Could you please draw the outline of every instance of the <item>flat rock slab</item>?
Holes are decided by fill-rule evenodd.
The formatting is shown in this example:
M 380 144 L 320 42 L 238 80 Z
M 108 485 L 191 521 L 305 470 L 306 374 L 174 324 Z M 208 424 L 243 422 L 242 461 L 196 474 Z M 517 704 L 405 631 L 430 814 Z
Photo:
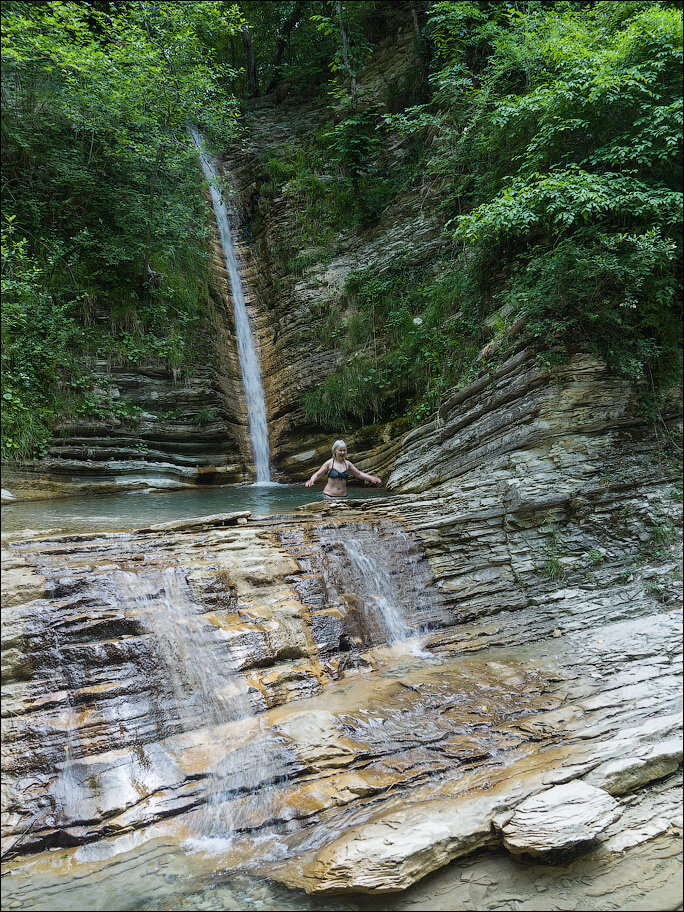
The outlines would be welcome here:
M 653 745 L 646 745 L 641 753 L 629 752 L 624 756 L 608 761 L 589 773 L 584 779 L 587 783 L 602 787 L 612 795 L 620 795 L 633 791 L 655 780 L 663 778 L 676 770 L 681 763 L 683 754 L 681 733 L 679 733 Z
M 20 605 L 42 596 L 45 590 L 45 579 L 30 568 L 22 561 L 13 557 L 7 550 L 2 548 L 2 606 L 4 610 L 13 606 Z
M 516 809 L 511 819 L 502 828 L 503 841 L 506 848 L 514 854 L 527 853 L 534 855 L 544 855 L 553 851 L 566 850 L 591 841 L 606 829 L 621 814 L 618 802 L 604 790 L 579 781 L 574 781 L 553 787 L 522 802 Z
M 174 521 L 165 522 L 152 525 L 138 531 L 142 532 L 169 531 L 182 531 L 188 529 L 194 530 L 218 526 L 224 526 L 237 524 L 238 522 L 247 520 L 251 515 L 251 511 L 239 511 L 237 512 L 215 514 L 207 516 Z
M 291 887 L 302 888 L 308 893 L 335 893 L 348 891 L 374 893 L 393 892 L 405 889 L 430 872 L 459 857 L 496 843 L 490 823 L 493 814 L 505 806 L 500 799 L 485 795 L 469 800 L 449 800 L 435 801 L 426 806 L 411 807 L 381 816 L 364 825 L 354 828 L 316 853 L 308 863 L 291 865 L 274 873 L 274 877 Z

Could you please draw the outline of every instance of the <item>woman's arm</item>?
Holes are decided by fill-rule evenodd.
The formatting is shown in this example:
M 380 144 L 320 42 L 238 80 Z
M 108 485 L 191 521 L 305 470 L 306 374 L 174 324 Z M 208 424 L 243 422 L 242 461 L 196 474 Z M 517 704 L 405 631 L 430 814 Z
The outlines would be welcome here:
M 347 459 L 347 464 L 351 473 L 358 478 L 365 481 L 368 481 L 374 484 L 381 484 L 382 480 L 376 476 L 367 474 L 359 470 Z
M 313 486 L 316 481 L 330 468 L 333 459 L 328 459 L 321 467 L 321 468 L 314 473 L 305 484 L 308 487 Z

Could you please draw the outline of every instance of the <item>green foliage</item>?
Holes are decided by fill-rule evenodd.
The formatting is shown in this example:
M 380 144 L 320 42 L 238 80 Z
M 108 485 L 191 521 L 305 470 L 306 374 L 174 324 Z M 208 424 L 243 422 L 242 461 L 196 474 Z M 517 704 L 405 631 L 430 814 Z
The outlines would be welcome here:
M 564 577 L 565 573 L 561 560 L 562 546 L 562 536 L 555 523 L 551 522 L 547 526 L 548 540 L 544 553 L 544 573 L 551 581 L 559 581 Z
M 379 372 L 377 367 L 369 358 L 359 357 L 344 364 L 317 387 L 307 390 L 303 396 L 303 405 L 308 419 L 330 428 L 346 428 L 356 422 L 360 423 L 370 418 L 376 422 L 380 414 L 384 389 L 389 379 L 385 372 Z
M 675 525 L 672 519 L 665 515 L 649 516 L 648 523 L 650 530 L 650 537 L 641 547 L 640 552 L 642 557 L 649 560 L 664 561 L 670 557 L 670 549 L 675 533 Z
M 88 383 L 76 371 L 79 352 L 121 360 L 163 360 L 177 371 L 185 363 L 206 293 L 206 209 L 201 195 L 202 177 L 187 135 L 186 118 L 202 123 L 205 129 L 230 133 L 237 114 L 236 100 L 221 89 L 229 70 L 211 51 L 216 35 L 236 32 L 241 21 L 235 6 L 223 11 L 213 2 L 90 4 L 54 1 L 40 4 L 10 3 L 2 4 L 2 193 L 6 216 L 3 232 L 2 366 L 3 370 L 3 454 L 26 458 L 42 452 L 52 424 L 59 416 L 79 408 L 94 416 L 106 406 L 88 401 Z
M 204 407 L 198 411 L 194 418 L 195 422 L 201 426 L 208 424 L 216 420 L 217 417 L 213 409 L 208 407 Z
M 437 262 L 421 266 L 398 262 L 380 275 L 372 270 L 349 273 L 345 284 L 343 302 L 339 305 L 324 304 L 318 317 L 324 320 L 320 329 L 320 337 L 333 351 L 334 360 L 342 362 L 317 388 L 304 392 L 303 403 L 307 418 L 330 429 L 355 427 L 407 414 L 415 424 L 435 411 L 445 390 L 456 383 L 468 381 L 481 365 L 476 361 L 482 334 L 476 317 L 465 305 L 468 276 L 449 262 Z
M 635 2 L 600 2 L 587 7 L 576 4 L 457 2 L 437 3 L 431 8 L 428 29 L 435 50 L 433 80 L 436 104 L 392 117 L 402 131 L 441 137 L 427 168 L 443 181 L 443 206 L 452 236 L 468 250 L 478 250 L 497 264 L 479 290 L 481 312 L 499 302 L 512 302 L 545 353 L 541 362 L 554 363 L 562 346 L 589 348 L 605 359 L 616 373 L 645 382 L 650 393 L 678 378 L 681 361 L 681 178 L 682 14 L 671 3 Z
M 124 397 L 114 398 L 96 390 L 88 390 L 73 411 L 74 415 L 84 417 L 90 420 L 101 420 L 128 425 L 135 425 L 143 411 L 142 407 Z
M 303 148 L 283 147 L 276 157 L 271 151 L 264 162 L 265 179 L 261 191 L 273 196 L 282 194 L 287 199 L 294 224 L 283 236 L 282 243 L 292 253 L 287 258 L 292 273 L 299 274 L 313 263 L 325 260 L 338 243 L 340 234 L 351 227 L 364 228 L 374 225 L 386 207 L 406 183 L 416 168 L 416 156 L 409 156 L 400 167 L 387 168 L 386 131 L 383 119 L 371 111 L 351 115 L 348 109 L 348 100 L 344 100 L 340 108 L 331 108 L 332 125 L 328 128 L 312 132 Z
M 321 0 L 298 4 L 292 0 L 252 0 L 239 7 L 256 49 L 261 91 L 283 85 L 292 93 L 309 94 L 314 88 L 328 81 L 331 72 L 330 65 L 336 54 L 339 38 L 337 26 L 331 22 L 331 29 L 319 28 L 320 16 L 328 18 L 329 6 Z M 233 68 L 242 63 L 240 43 L 229 36 L 220 49 Z M 241 67 L 232 75 L 232 90 L 243 97 L 248 91 L 244 71 Z M 285 25 L 294 13 L 296 18 L 289 32 L 284 36 L 285 42 L 279 67 L 276 63 L 277 48 Z
M 560 240 L 551 251 L 543 245 L 531 247 L 509 284 L 508 297 L 527 316 L 529 332 L 543 344 L 549 339 L 562 341 L 574 348 L 588 349 L 603 358 L 616 373 L 636 381 L 655 378 L 660 385 L 676 382 L 680 363 L 681 339 L 673 279 L 676 263 L 675 243 L 652 229 L 643 233 L 607 233 L 592 231 L 578 231 L 571 237 Z
M 2 230 L 2 446 L 3 457 L 22 459 L 45 451 L 53 415 L 55 392 L 63 375 L 71 366 L 70 346 L 83 340 L 83 331 L 75 315 L 79 302 L 52 295 L 45 285 L 43 268 L 29 252 L 26 238 L 18 236 L 14 217 L 6 217 Z

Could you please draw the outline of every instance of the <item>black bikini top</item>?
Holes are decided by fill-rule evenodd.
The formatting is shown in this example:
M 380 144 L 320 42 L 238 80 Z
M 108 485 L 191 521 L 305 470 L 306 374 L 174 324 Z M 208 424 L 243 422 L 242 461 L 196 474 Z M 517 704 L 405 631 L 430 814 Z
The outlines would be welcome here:
M 345 459 L 345 470 L 341 472 L 334 468 L 334 458 L 333 463 L 328 475 L 329 478 L 347 480 L 349 476 L 349 470 L 346 466 L 347 464 Z

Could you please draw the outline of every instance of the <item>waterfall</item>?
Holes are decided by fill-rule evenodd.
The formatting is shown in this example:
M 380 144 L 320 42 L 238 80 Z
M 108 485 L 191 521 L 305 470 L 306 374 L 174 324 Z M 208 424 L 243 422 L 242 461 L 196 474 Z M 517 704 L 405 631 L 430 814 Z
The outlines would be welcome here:
M 197 148 L 202 169 L 207 181 L 217 222 L 232 294 L 238 350 L 246 402 L 257 484 L 270 484 L 269 447 L 265 400 L 260 368 L 245 303 L 240 275 L 232 239 L 227 207 L 218 183 L 218 173 L 214 164 L 205 150 L 203 138 L 198 131 L 189 127 L 194 144 Z
M 344 556 L 347 569 L 344 577 L 348 585 L 355 593 L 359 592 L 364 594 L 370 610 L 375 618 L 377 628 L 381 630 L 387 643 L 391 643 L 406 640 L 410 634 L 400 603 L 400 593 L 391 575 L 387 564 L 379 562 L 367 553 L 368 543 L 353 538 L 340 540 L 339 545 Z
M 295 557 L 306 575 L 301 581 L 293 580 L 294 587 L 302 586 L 301 597 L 309 603 L 314 601 L 323 607 L 334 605 L 349 613 L 350 623 L 357 626 L 364 643 L 376 645 L 405 643 L 411 652 L 415 645 L 407 641 L 439 623 L 443 609 L 429 566 L 414 538 L 391 523 L 343 521 L 324 526 L 312 526 L 308 534 L 293 529 L 281 537 L 281 542 Z
M 204 615 L 202 606 L 197 603 L 183 572 L 178 568 L 166 567 L 159 576 L 145 578 L 129 571 L 118 571 L 114 577 L 123 603 L 138 616 L 153 636 L 163 669 L 159 682 L 160 692 L 166 692 L 164 715 L 171 726 L 179 724 L 184 731 L 203 730 L 203 740 L 215 759 L 207 769 L 205 781 L 206 796 L 195 834 L 203 840 L 228 840 L 244 826 L 245 809 L 236 798 L 250 792 L 249 812 L 268 818 L 273 809 L 276 798 L 269 786 L 282 778 L 285 765 L 280 742 L 261 722 L 256 728 L 252 725 L 253 712 L 246 684 L 241 676 L 229 642 Z M 225 725 L 240 720 L 247 722 L 245 740 L 225 742 Z
M 63 764 L 59 768 L 59 775 L 51 790 L 55 804 L 65 821 L 77 819 L 82 816 L 83 800 L 82 788 L 75 771 L 74 765 L 82 751 L 76 747 L 74 735 L 78 730 L 78 719 L 73 704 L 72 693 L 75 688 L 71 681 L 70 667 L 64 656 L 53 627 L 51 632 L 54 645 L 52 649 L 56 660 L 56 665 L 64 679 L 64 691 L 66 698 L 66 711 L 61 719 L 65 734 L 64 746 L 65 756 Z

